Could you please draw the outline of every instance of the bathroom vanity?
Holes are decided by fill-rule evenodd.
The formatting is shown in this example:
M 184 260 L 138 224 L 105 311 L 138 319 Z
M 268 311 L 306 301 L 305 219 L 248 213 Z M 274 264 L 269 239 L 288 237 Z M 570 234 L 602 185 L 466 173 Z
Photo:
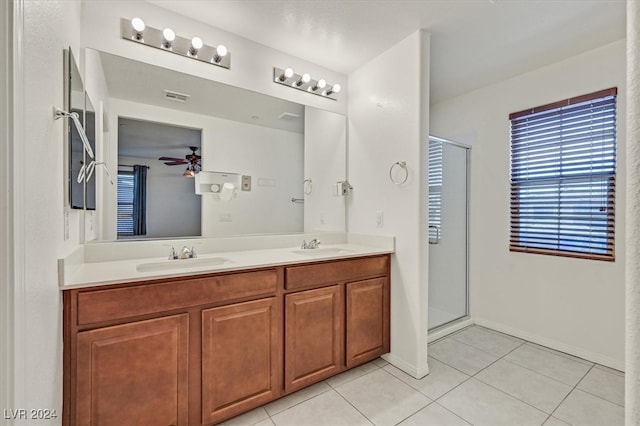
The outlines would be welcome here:
M 390 253 L 359 255 L 354 251 L 348 258 L 287 260 L 281 264 L 219 272 L 190 273 L 168 277 L 64 289 L 64 424 L 118 424 L 191 425 L 217 423 L 378 357 L 389 351 Z

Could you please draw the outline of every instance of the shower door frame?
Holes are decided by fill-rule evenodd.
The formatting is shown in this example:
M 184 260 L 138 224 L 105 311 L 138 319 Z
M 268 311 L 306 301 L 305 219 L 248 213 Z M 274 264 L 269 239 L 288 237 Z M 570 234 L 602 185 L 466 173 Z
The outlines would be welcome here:
M 470 325 L 470 275 L 469 271 L 470 257 L 470 204 L 471 182 L 470 176 L 471 154 L 472 146 L 430 134 L 429 141 L 434 140 L 441 143 L 459 147 L 465 149 L 465 158 L 466 162 L 465 166 L 465 182 L 466 186 L 465 203 L 465 225 L 466 229 L 465 236 L 465 254 L 466 258 L 465 267 L 465 311 L 464 315 L 431 328 L 427 325 L 427 333 L 435 339 L 461 328 Z M 455 329 L 441 333 L 445 329 L 453 326 Z M 429 239 L 427 234 L 427 243 Z M 429 263 L 429 268 L 431 267 L 431 263 Z M 438 332 L 438 335 L 433 334 Z

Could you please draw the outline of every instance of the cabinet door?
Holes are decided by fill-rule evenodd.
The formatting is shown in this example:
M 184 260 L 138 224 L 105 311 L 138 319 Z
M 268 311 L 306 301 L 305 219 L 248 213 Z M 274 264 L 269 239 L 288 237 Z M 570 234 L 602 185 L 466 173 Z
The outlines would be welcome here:
M 339 285 L 285 295 L 285 391 L 290 392 L 301 388 L 335 374 L 343 367 L 344 345 L 344 306 Z
M 78 333 L 77 350 L 77 374 L 76 425 L 122 425 L 127 424 L 188 425 L 188 314 L 173 316 L 108 327 Z
M 279 383 L 278 378 L 281 371 L 278 360 L 279 348 L 281 344 L 276 298 L 264 299 L 204 310 L 202 314 L 202 398 L 203 424 L 215 423 L 260 405 L 278 396 Z
M 368 280 L 348 283 L 346 287 L 346 364 L 348 369 L 373 359 L 389 351 L 389 298 L 387 278 L 378 278 Z

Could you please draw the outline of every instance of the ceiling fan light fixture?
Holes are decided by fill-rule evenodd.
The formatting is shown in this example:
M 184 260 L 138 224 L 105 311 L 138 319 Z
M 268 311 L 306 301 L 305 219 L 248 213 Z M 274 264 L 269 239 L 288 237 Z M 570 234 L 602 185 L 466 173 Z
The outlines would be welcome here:
M 183 174 L 184 177 L 191 178 L 195 177 L 196 172 L 194 171 L 193 166 L 192 164 L 188 164 L 186 169 L 184 173 Z

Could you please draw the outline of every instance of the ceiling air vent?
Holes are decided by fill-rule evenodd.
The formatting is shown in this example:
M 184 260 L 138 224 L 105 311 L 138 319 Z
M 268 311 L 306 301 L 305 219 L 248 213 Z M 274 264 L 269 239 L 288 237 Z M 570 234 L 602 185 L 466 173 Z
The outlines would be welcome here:
M 288 121 L 296 119 L 300 117 L 299 115 L 293 113 L 285 112 L 278 116 L 278 119 L 282 120 L 286 120 Z
M 172 91 L 165 89 L 164 92 L 164 98 L 170 100 L 180 102 L 186 102 L 190 96 L 190 95 L 180 93 Z

